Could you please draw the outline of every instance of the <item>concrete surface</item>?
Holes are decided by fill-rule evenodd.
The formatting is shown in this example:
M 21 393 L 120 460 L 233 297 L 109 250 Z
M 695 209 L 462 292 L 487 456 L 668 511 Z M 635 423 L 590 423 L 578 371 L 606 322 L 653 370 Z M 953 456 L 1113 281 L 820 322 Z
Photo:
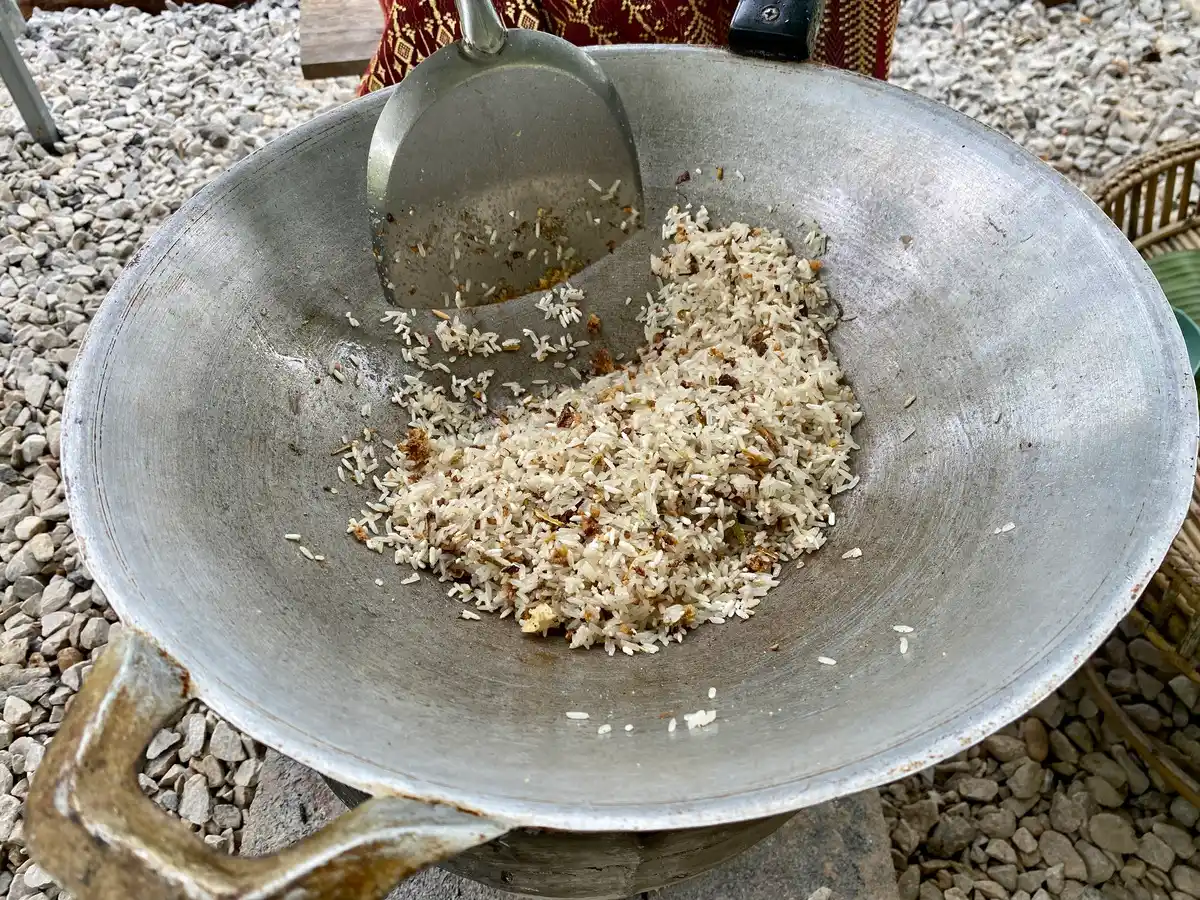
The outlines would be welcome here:
M 830 900 L 898 900 L 895 879 L 889 852 L 890 841 L 876 792 L 872 791 L 805 810 L 768 839 L 726 864 L 685 883 L 641 896 L 655 900 L 809 900 L 813 895 Z M 271 751 L 264 765 L 255 799 L 248 813 L 241 852 L 249 856 L 272 852 L 311 833 L 347 809 L 317 773 Z M 511 900 L 515 897 L 433 868 L 408 879 L 387 900 Z

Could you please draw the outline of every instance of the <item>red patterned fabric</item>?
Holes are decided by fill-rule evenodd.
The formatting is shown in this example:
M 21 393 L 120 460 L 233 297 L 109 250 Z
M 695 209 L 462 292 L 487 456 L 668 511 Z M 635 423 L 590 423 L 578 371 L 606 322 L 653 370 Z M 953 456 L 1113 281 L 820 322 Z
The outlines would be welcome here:
M 578 45 L 622 43 L 671 43 L 722 44 L 738 0 L 499 0 L 497 6 L 507 26 L 550 31 Z M 359 89 L 360 95 L 400 81 L 410 69 L 435 50 L 460 37 L 453 0 L 380 0 L 385 16 L 385 33 Z M 901 0 L 827 0 L 816 52 L 816 61 L 886 79 Z
M 827 0 L 815 52 L 816 59 L 827 64 L 868 75 L 885 81 L 888 77 L 901 0 Z

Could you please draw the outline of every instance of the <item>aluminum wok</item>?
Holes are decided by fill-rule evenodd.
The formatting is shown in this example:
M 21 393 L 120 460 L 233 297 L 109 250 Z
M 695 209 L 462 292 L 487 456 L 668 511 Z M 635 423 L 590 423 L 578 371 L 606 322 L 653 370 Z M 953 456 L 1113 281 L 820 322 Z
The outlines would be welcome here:
M 47 755 L 30 794 L 29 839 L 35 858 L 80 898 L 376 898 L 417 867 L 441 861 L 513 891 L 615 897 L 688 876 L 755 841 L 800 808 L 897 779 L 967 747 L 1034 706 L 1079 666 L 1137 600 L 1185 515 L 1194 471 L 1198 417 L 1184 343 L 1153 276 L 1118 230 L 1073 186 L 1008 140 L 953 111 L 895 87 L 823 68 L 750 60 L 720 50 L 648 46 L 597 49 L 594 55 L 616 81 L 635 130 L 652 224 L 672 203 L 706 203 L 715 218 L 778 227 L 796 241 L 815 219 L 831 237 L 823 274 L 846 314 L 832 341 L 865 409 L 855 463 L 862 484 L 841 498 L 829 544 L 767 598 L 751 621 L 705 628 L 654 657 L 614 658 L 520 635 L 510 621 L 462 622 L 438 585 L 398 586 L 400 571 L 340 533 L 359 498 L 330 492 L 333 449 L 367 400 L 386 411 L 389 382 L 404 370 L 385 329 L 349 328 L 345 309 L 372 323 L 384 310 L 363 216 L 366 151 L 386 93 L 362 98 L 294 130 L 230 170 L 173 217 L 126 270 L 94 321 L 73 375 L 64 425 L 64 467 L 77 533 L 91 571 L 128 628 L 93 670 Z M 250 735 L 371 798 L 315 836 L 273 858 L 221 857 L 139 795 L 133 767 L 156 727 L 196 696 Z M 361 388 L 334 390 L 326 366 L 351 351 L 374 366 Z M 669 733 L 660 715 L 714 706 L 720 717 L 707 729 Z M 635 729 L 599 738 L 595 721 L 569 721 L 569 709 L 593 710 Z M 328 561 L 314 565 L 281 536 L 300 531 Z M 634 240 L 609 277 L 646 259 Z M 908 654 L 900 655 L 894 624 L 913 626 Z M 497 315 L 529 316 L 519 304 Z

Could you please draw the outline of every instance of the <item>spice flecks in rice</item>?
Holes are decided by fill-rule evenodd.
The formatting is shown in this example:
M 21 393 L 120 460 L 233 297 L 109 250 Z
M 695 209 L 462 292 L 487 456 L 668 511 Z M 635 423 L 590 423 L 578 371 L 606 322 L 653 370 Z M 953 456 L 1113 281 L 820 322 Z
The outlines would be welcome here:
M 655 652 L 702 624 L 749 617 L 779 579 L 783 563 L 820 548 L 833 521 L 831 497 L 858 482 L 850 470 L 851 429 L 863 416 L 828 342 L 838 314 L 815 270 L 779 233 L 742 224 L 710 229 L 706 210 L 670 212 L 663 233 L 671 243 L 650 265 L 663 286 L 641 312 L 647 344 L 634 364 L 604 364 L 602 373 L 574 387 L 528 395 L 496 416 L 483 403 L 493 372 L 453 381 L 449 391 L 431 387 L 418 375 L 405 375 L 391 399 L 408 413 L 409 437 L 419 431 L 423 452 L 413 455 L 397 444 L 380 444 L 377 464 L 374 446 L 356 448 L 338 475 L 379 492 L 351 531 L 370 549 L 453 584 L 454 596 L 478 609 L 512 617 L 526 634 L 564 634 L 572 649 L 601 645 L 610 653 Z M 542 298 L 541 310 L 547 318 L 580 322 L 582 293 L 565 284 Z M 537 358 L 572 350 L 527 331 Z M 463 336 L 452 321 L 443 319 L 442 335 Z

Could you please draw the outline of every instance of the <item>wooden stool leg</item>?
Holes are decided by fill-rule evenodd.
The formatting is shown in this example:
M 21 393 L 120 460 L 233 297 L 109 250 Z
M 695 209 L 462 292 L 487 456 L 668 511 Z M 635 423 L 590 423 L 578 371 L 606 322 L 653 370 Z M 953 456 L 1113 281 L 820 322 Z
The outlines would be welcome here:
M 39 143 L 48 148 L 61 139 L 49 111 L 28 69 L 19 54 L 14 33 L 6 16 L 0 16 L 0 78 L 7 87 L 22 118 L 32 135 Z M 8 4 L 10 0 L 0 0 L 0 3 Z

